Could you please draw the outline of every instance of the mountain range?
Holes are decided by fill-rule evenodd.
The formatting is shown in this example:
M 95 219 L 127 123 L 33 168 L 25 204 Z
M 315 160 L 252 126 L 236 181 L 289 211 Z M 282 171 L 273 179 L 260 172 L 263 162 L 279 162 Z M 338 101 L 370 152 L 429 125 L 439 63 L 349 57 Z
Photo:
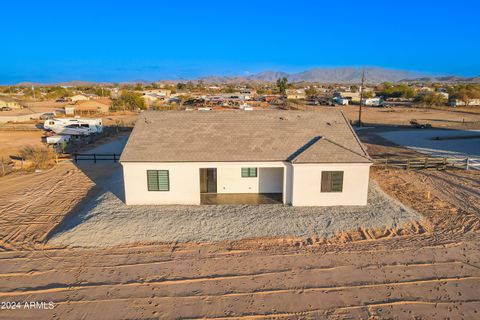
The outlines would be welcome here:
M 315 68 L 296 73 L 290 73 L 274 71 L 266 71 L 243 77 L 204 77 L 198 79 L 208 83 L 224 83 L 244 81 L 273 82 L 282 77 L 286 77 L 291 82 L 309 82 L 332 83 L 361 83 L 363 68 L 349 67 L 330 67 L 328 68 Z M 454 76 L 440 75 L 429 73 L 404 70 L 399 70 L 376 67 L 367 67 L 365 70 L 365 80 L 367 83 L 398 82 L 469 82 L 480 83 L 480 77 L 474 77 L 470 78 Z
M 211 84 L 215 83 L 220 84 L 240 82 L 275 82 L 278 78 L 286 77 L 291 82 L 309 82 L 332 83 L 361 83 L 363 68 L 355 67 L 327 67 L 325 68 L 314 68 L 296 73 L 289 73 L 278 71 L 265 71 L 245 76 L 215 76 L 201 77 L 194 80 L 201 81 Z M 396 82 L 428 82 L 451 83 L 480 83 L 480 76 L 474 77 L 463 77 L 451 75 L 445 75 L 411 71 L 391 69 L 376 67 L 365 67 L 365 80 L 367 83 Z M 75 81 L 56 83 L 55 85 L 85 86 L 90 85 L 107 85 L 112 83 L 103 82 Z M 23 86 L 40 86 L 45 84 L 30 82 L 23 82 L 16 85 Z M 140 83 L 147 84 L 153 81 L 139 80 L 137 81 L 120 82 L 124 84 Z M 170 83 L 175 83 L 180 80 L 161 80 L 157 82 Z

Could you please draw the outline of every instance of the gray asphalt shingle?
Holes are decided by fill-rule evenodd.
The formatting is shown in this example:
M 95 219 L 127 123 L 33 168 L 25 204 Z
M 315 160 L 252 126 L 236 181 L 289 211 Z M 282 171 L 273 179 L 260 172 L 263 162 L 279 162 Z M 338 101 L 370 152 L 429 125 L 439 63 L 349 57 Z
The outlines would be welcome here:
M 332 109 L 324 111 L 284 111 L 278 110 L 248 111 L 147 111 L 142 113 L 138 120 L 121 157 L 121 162 L 183 162 L 232 161 L 291 161 L 297 163 L 352 163 L 372 162 L 341 111 Z

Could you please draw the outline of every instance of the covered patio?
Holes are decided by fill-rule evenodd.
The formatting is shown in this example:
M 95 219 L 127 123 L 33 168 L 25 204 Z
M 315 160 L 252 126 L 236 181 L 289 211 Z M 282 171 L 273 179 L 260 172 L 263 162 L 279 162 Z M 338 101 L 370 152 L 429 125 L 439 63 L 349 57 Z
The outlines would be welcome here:
M 227 205 L 238 204 L 283 204 L 282 193 L 201 193 L 201 205 Z

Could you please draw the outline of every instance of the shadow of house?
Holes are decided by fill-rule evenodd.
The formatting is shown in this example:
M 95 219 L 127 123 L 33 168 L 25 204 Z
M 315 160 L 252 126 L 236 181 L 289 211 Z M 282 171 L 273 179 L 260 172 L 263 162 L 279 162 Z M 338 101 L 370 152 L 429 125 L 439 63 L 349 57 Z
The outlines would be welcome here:
M 77 168 L 91 180 L 95 184 L 93 188 L 89 190 L 86 196 L 64 217 L 63 221 L 50 231 L 47 237 L 47 242 L 55 234 L 69 230 L 86 221 L 92 217 L 87 214 L 98 205 L 107 194 L 111 193 L 121 201 L 124 202 L 125 198 L 123 179 L 123 171 L 120 163 L 111 161 L 104 161 L 95 163 L 90 160 L 84 160 L 75 164 Z M 128 136 L 124 136 L 112 141 L 96 147 L 88 151 L 90 153 L 115 153 L 120 154 L 125 146 Z

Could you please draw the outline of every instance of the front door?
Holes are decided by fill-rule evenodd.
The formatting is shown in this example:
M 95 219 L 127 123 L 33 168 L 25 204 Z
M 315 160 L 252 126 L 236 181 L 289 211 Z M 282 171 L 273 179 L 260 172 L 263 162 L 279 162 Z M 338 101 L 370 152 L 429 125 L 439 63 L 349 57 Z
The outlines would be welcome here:
M 216 193 L 217 191 L 217 175 L 216 168 L 201 168 L 200 171 L 200 192 L 203 193 Z

